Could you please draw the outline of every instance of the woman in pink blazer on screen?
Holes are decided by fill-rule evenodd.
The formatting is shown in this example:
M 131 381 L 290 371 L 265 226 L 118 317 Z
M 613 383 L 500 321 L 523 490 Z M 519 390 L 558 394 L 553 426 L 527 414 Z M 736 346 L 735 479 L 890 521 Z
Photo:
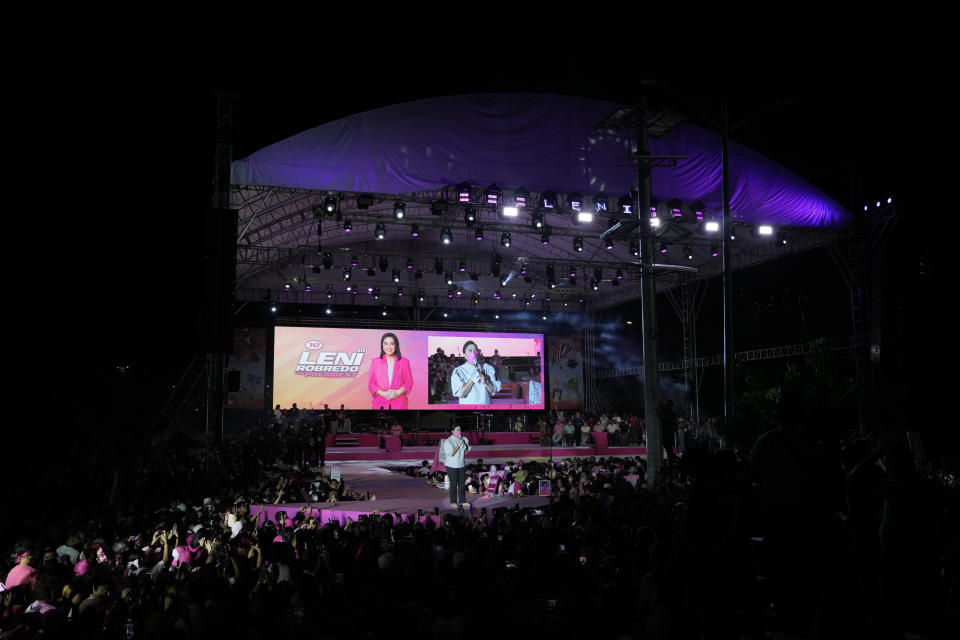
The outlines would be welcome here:
M 372 398 L 372 409 L 407 409 L 408 396 L 413 386 L 413 380 L 409 360 L 402 357 L 397 336 L 392 333 L 385 333 L 381 339 L 381 353 L 379 358 L 374 358 L 370 364 L 369 388 Z

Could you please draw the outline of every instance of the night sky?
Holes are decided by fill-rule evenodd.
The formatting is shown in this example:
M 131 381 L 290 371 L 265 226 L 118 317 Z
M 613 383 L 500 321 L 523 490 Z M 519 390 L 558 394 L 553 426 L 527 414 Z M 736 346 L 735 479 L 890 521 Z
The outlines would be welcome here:
M 630 40 L 611 26 L 594 35 L 559 24 L 518 46 L 505 48 L 502 37 L 456 37 L 455 21 L 429 38 L 426 30 L 368 34 L 359 25 L 313 30 L 313 37 L 262 42 L 250 23 L 221 47 L 197 45 L 199 33 L 187 39 L 122 36 L 123 42 L 85 42 L 48 69 L 17 71 L 15 135 L 25 143 L 20 163 L 26 177 L 22 197 L 32 205 L 11 213 L 23 227 L 18 239 L 39 246 L 16 260 L 23 278 L 35 281 L 13 286 L 11 311 L 43 357 L 27 357 L 26 369 L 66 382 L 60 395 L 27 383 L 35 402 L 59 401 L 83 414 L 88 406 L 105 418 L 105 407 L 143 406 L 146 415 L 194 354 L 202 212 L 209 203 L 214 121 L 210 91 L 237 92 L 234 158 L 323 123 L 372 108 L 438 95 L 499 91 L 550 92 L 632 103 L 642 78 L 650 78 L 707 114 L 719 115 L 719 97 L 728 95 L 733 122 L 760 112 L 734 133 L 733 138 L 783 164 L 855 212 L 866 202 L 893 195 L 903 216 L 889 243 L 885 328 L 907 334 L 904 366 L 921 375 L 946 326 L 936 292 L 957 290 L 945 282 L 947 227 L 938 233 L 935 220 L 949 214 L 957 127 L 946 84 L 956 72 L 944 38 L 894 19 L 842 24 L 832 19 L 760 15 L 729 29 L 665 21 L 648 27 L 659 36 Z M 786 265 L 766 264 L 738 275 L 737 303 L 744 348 L 850 335 L 846 292 L 825 251 L 820 250 Z M 708 299 L 702 329 L 702 354 L 716 354 L 720 317 Z M 116 381 L 114 366 L 130 365 L 126 381 Z M 697 124 L 712 125 L 680 104 Z M 661 350 L 674 357 L 678 346 L 666 344 Z M 531 36 L 545 31 L 529 23 Z M 474 15 L 468 31 L 481 27 Z

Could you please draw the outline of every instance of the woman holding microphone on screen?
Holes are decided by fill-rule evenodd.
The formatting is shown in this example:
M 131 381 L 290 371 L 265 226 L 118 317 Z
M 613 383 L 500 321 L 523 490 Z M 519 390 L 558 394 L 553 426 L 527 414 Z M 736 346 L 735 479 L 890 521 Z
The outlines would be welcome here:
M 401 356 L 399 341 L 396 335 L 392 333 L 385 333 L 381 339 L 381 353 L 379 358 L 374 358 L 371 362 L 368 388 L 372 396 L 372 409 L 406 409 L 408 396 L 413 386 L 413 380 L 409 360 Z
M 465 363 L 454 369 L 450 378 L 452 394 L 459 399 L 459 403 L 475 405 L 490 404 L 492 396 L 501 389 L 501 382 L 497 379 L 495 369 L 489 364 L 481 363 L 479 347 L 472 341 L 467 341 L 463 347 L 463 352 L 466 359 Z

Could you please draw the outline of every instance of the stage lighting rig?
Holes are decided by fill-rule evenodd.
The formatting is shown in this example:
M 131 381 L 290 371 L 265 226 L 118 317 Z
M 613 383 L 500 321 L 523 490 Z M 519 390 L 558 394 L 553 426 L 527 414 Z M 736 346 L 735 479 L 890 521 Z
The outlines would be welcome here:
M 385 225 L 382 223 L 377 223 L 375 227 L 375 236 L 377 240 L 383 240 L 385 237 Z
M 466 265 L 465 261 L 460 261 L 458 266 L 458 270 L 462 273 L 466 273 Z
M 404 294 L 403 287 L 397 287 L 396 295 L 399 297 L 403 297 Z
M 400 279 L 400 271 L 396 269 L 392 270 L 392 279 L 394 283 L 399 283 Z
M 397 200 L 394 205 L 394 217 L 399 220 L 403 219 L 405 216 L 405 210 L 406 206 L 404 202 L 400 200 Z
M 471 185 L 467 182 L 463 182 L 457 185 L 458 201 L 461 203 L 466 203 L 471 201 Z
M 578 236 L 573 239 L 573 247 L 574 251 L 579 252 L 583 251 L 583 238 Z
M 420 233 L 419 223 L 414 223 L 411 227 L 411 237 L 415 237 L 413 238 L 419 237 Z
M 501 244 L 505 247 L 510 247 L 511 243 L 511 234 L 508 232 L 503 232 L 501 236 Z
M 347 281 L 351 279 L 352 272 L 351 268 L 347 267 L 342 270 L 343 280 Z
M 515 204 L 517 208 L 525 208 L 529 199 L 530 193 L 525 187 L 521 186 L 520 188 L 514 191 L 514 196 Z
M 481 241 L 484 239 L 483 226 L 481 225 L 477 225 L 475 232 L 475 238 L 477 241 Z
M 631 239 L 629 243 L 629 249 L 631 254 L 636 257 L 639 256 L 639 241 L 636 239 Z
M 536 212 L 532 214 L 532 224 L 533 228 L 538 229 L 542 229 L 544 225 L 544 216 L 542 212 Z
M 464 222 L 467 228 L 472 228 L 476 221 L 477 216 L 476 209 L 471 206 L 467 206 L 464 211 Z
M 684 253 L 685 257 L 689 260 L 693 260 L 693 249 L 692 245 L 688 244 L 684 246 Z
M 349 218 L 344 221 L 343 228 L 344 233 L 351 233 L 352 231 L 352 222 Z
M 440 235 L 441 241 L 444 245 L 448 245 L 452 243 L 453 239 L 451 230 L 447 227 L 442 227 Z
M 487 188 L 485 193 L 486 195 L 486 204 L 495 206 L 498 205 L 500 197 L 501 191 L 498 185 L 494 183 Z
M 324 200 L 323 207 L 324 210 L 327 215 L 331 215 L 335 213 L 337 209 L 338 204 L 338 200 L 335 196 L 331 194 L 326 196 Z
M 452 285 L 454 281 L 453 278 L 452 273 L 448 272 L 447 271 L 444 275 L 444 279 L 445 279 L 447 285 Z
M 333 297 L 333 292 L 332 288 L 328 286 L 325 292 L 328 299 Z

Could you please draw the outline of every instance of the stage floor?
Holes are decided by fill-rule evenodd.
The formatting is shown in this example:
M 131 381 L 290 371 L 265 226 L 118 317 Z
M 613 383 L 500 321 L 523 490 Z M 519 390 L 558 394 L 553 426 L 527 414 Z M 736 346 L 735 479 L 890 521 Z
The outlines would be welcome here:
M 312 508 L 320 511 L 320 521 L 324 523 L 334 519 L 343 526 L 349 520 L 355 521 L 362 515 L 376 513 L 398 514 L 405 520 L 417 517 L 418 508 L 426 517 L 438 510 L 440 515 L 458 512 L 456 508 L 450 506 L 448 490 L 431 485 L 422 479 L 389 471 L 389 467 L 419 466 L 424 459 L 432 460 L 437 447 L 405 447 L 400 453 L 402 457 L 389 459 L 383 449 L 355 447 L 328 449 L 325 468 L 310 470 L 325 476 L 338 472 L 349 489 L 369 493 L 376 498 L 371 500 L 312 504 Z M 473 447 L 468 458 L 472 461 L 482 458 L 485 465 L 520 460 L 546 460 L 550 458 L 550 450 L 518 446 L 477 445 Z M 549 496 L 498 496 L 492 497 L 468 494 L 468 500 L 476 513 L 485 508 L 489 511 L 502 507 L 536 508 L 549 502 Z M 557 448 L 552 449 L 553 459 L 594 456 L 636 456 L 646 452 L 642 447 L 612 447 L 599 452 L 592 447 Z M 282 511 L 291 517 L 307 503 L 285 503 L 276 505 L 264 505 L 261 520 L 268 518 L 275 521 L 277 513 Z M 256 514 L 262 505 L 254 504 L 251 508 L 251 514 Z M 340 456 L 346 453 L 367 456 L 346 458 Z M 542 455 L 529 455 L 539 451 Z

